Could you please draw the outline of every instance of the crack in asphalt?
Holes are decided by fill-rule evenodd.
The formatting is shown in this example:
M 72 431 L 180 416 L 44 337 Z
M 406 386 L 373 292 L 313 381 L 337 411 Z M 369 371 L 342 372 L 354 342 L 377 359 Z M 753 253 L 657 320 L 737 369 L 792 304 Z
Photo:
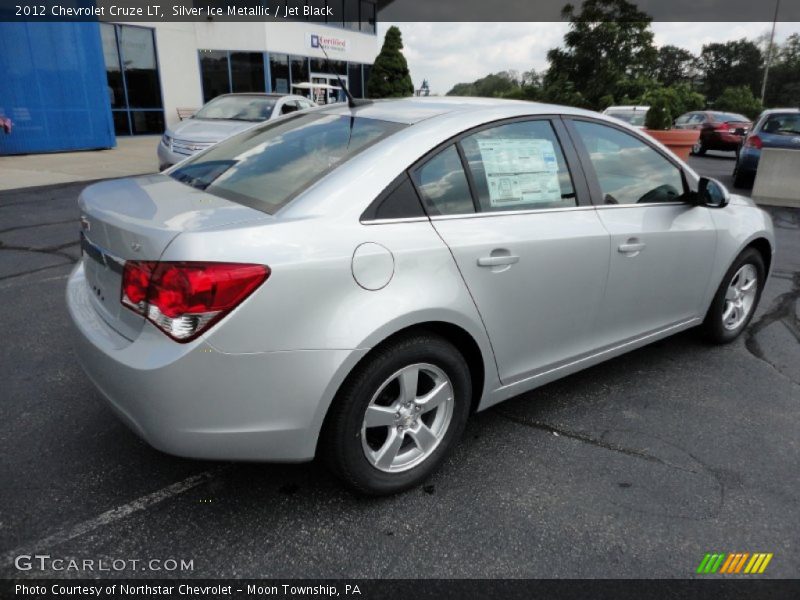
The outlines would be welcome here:
M 497 414 L 508 421 L 531 428 L 537 429 L 608 450 L 621 453 L 625 455 L 657 463 L 667 467 L 672 468 L 693 474 L 699 474 L 698 471 L 674 464 L 659 457 L 639 450 L 629 448 L 600 439 L 596 439 L 585 432 L 562 429 L 543 422 L 511 414 L 502 410 L 496 410 Z
M 717 486 L 719 495 L 715 506 L 707 515 L 699 517 L 675 514 L 666 510 L 658 511 L 652 511 L 640 506 L 636 507 L 610 500 L 613 505 L 643 514 L 659 514 L 668 517 L 695 521 L 713 519 L 717 518 L 721 514 L 725 504 L 726 488 L 725 484 L 719 473 L 690 452 L 665 440 L 660 441 L 679 450 L 684 453 L 701 467 L 699 471 L 676 464 L 644 451 L 630 448 L 609 442 L 602 439 L 609 430 L 604 431 L 599 440 L 585 432 L 569 430 L 553 426 L 544 422 L 511 414 L 502 410 L 494 410 L 496 414 L 502 418 L 516 424 L 554 434 L 596 447 L 658 464 L 673 469 L 694 475 L 706 475 L 711 477 Z
M 76 219 L 72 218 L 59 221 L 16 226 L 0 230 L 0 234 L 21 230 L 33 228 L 43 227 L 55 225 L 67 224 L 72 223 L 76 223 Z
M 52 246 L 42 247 L 19 246 L 6 244 L 0 240 L 0 250 L 11 250 L 33 252 L 37 253 L 50 254 L 66 258 L 73 263 L 77 262 L 77 259 L 71 255 L 61 251 L 64 249 L 69 247 L 78 245 L 80 243 L 78 240 Z
M 800 344 L 800 320 L 795 309 L 796 304 L 800 299 L 800 272 L 795 272 L 792 277 L 792 289 L 777 297 L 772 308 L 766 312 L 757 320 L 750 325 L 745 333 L 745 347 L 753 356 L 769 365 L 783 376 L 796 384 L 800 383 L 787 375 L 768 359 L 757 338 L 759 333 L 774 323 L 780 321 Z
M 0 239 L 0 251 L 6 250 L 30 252 L 46 254 L 66 259 L 66 262 L 30 269 L 20 272 L 8 275 L 0 276 L 0 281 L 3 281 L 67 265 L 76 263 L 78 259 L 68 253 L 62 251 L 66 248 L 77 245 L 81 242 L 74 241 L 52 246 L 42 247 L 19 246 L 6 244 Z

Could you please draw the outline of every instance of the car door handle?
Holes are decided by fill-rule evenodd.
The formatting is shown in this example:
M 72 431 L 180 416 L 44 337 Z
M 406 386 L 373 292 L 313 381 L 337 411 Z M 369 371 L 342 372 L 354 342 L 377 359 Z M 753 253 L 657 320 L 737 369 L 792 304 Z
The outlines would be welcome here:
M 617 250 L 621 253 L 626 254 L 637 254 L 645 248 L 646 244 L 642 242 L 632 240 L 628 240 L 627 242 L 619 245 Z
M 478 258 L 477 263 L 479 267 L 492 267 L 516 264 L 519 260 L 519 256 L 513 255 L 495 255 Z

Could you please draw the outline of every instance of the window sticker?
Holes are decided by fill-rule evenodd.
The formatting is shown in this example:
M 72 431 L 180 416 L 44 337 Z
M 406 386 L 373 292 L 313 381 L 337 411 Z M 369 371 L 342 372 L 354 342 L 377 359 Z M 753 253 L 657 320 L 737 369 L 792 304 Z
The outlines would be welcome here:
M 545 139 L 527 139 L 496 138 L 477 140 L 489 191 L 490 207 L 504 207 L 524 204 L 560 202 L 561 198 L 561 191 L 558 178 L 558 166 L 553 143 Z

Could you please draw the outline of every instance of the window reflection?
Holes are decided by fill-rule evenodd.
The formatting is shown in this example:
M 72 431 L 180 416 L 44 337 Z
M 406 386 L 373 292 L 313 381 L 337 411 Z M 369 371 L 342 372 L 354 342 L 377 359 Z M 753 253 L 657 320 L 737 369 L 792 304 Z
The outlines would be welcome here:
M 120 56 L 124 68 L 129 106 L 139 108 L 158 108 L 162 106 L 161 95 L 152 29 L 124 26 L 119 29 Z
M 269 58 L 270 62 L 270 71 L 272 91 L 275 93 L 286 94 L 290 93 L 289 85 L 290 79 L 289 60 L 287 55 L 283 54 L 271 54 Z
M 109 100 L 112 108 L 119 108 L 124 107 L 126 103 L 123 84 L 115 29 L 114 25 L 103 23 L 101 26 L 101 35 L 108 85 Z
M 200 50 L 200 63 L 204 103 L 209 101 L 222 94 L 230 92 L 230 84 L 228 70 L 228 57 L 226 51 L 218 51 Z
M 230 55 L 230 63 L 233 92 L 265 92 L 264 61 L 263 53 L 245 52 L 232 52 Z
M 100 27 L 103 52 L 108 84 L 108 94 L 116 134 L 120 135 L 161 133 L 164 129 L 164 117 L 154 35 L 152 28 L 102 23 Z
M 665 157 L 645 143 L 624 132 L 608 126 L 582 121 L 575 121 L 575 126 L 588 152 L 599 181 L 605 204 L 626 204 L 672 202 L 682 200 L 684 193 L 683 179 L 680 170 Z
M 431 213 L 443 215 L 454 214 L 461 214 L 474 212 L 474 207 L 465 175 L 455 146 L 451 145 L 415 171 L 414 178 L 422 196 L 423 200 Z

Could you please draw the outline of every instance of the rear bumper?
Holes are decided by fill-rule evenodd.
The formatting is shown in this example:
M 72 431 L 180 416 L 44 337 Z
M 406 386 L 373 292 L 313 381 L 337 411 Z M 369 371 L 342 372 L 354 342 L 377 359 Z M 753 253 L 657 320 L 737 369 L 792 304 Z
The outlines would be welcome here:
M 735 151 L 742 145 L 743 136 L 734 134 L 716 132 L 706 136 L 703 140 L 703 142 L 707 149 L 725 151 Z
M 185 345 L 172 342 L 148 322 L 135 342 L 125 339 L 108 326 L 91 305 L 82 267 L 80 263 L 70 276 L 67 287 L 67 305 L 75 330 L 75 350 L 83 369 L 121 419 L 155 448 L 174 455 L 204 459 L 296 462 L 313 458 L 320 427 L 329 403 L 349 369 L 367 350 L 330 350 L 230 354 L 219 352 L 201 338 Z

